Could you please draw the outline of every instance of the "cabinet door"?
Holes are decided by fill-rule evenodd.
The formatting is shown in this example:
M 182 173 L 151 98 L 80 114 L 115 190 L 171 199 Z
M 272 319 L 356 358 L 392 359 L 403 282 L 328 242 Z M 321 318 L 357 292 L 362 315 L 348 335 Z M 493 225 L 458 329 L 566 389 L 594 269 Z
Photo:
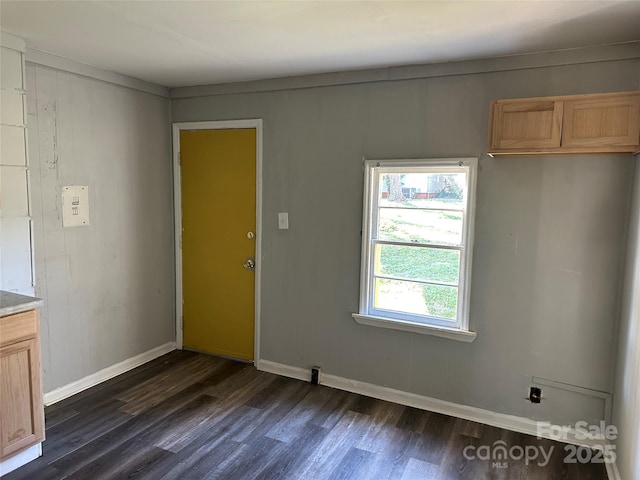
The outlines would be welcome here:
M 493 109 L 492 130 L 490 150 L 495 149 L 540 149 L 560 147 L 563 108 L 562 101 L 553 101 L 523 100 L 525 101 L 495 102 Z
M 0 397 L 1 413 L 0 424 L 1 446 L 0 457 L 4 458 L 39 442 L 44 439 L 44 419 L 40 372 L 41 367 L 38 342 L 37 338 L 26 340 L 5 346 L 0 349 Z
M 602 98 L 570 100 L 565 101 L 564 112 L 564 121 L 562 147 L 615 146 L 636 145 L 640 144 L 640 95 L 629 94 Z

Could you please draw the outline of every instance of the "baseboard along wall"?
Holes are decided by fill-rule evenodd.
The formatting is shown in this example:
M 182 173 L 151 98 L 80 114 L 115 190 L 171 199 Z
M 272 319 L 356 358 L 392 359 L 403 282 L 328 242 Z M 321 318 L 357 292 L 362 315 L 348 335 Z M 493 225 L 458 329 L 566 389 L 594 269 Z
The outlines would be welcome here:
M 504 414 L 403 391 L 329 374 L 322 373 L 319 384 L 375 398 L 476 422 L 516 432 L 535 436 L 539 435 L 537 421 L 528 418 Z M 266 360 L 258 360 L 257 369 L 264 371 L 305 381 L 310 381 L 310 370 Z M 567 432 L 567 438 L 561 441 L 572 444 L 586 446 L 591 448 L 602 449 L 605 443 L 601 440 L 581 439 L 577 432 L 573 429 Z M 558 439 L 543 434 L 542 437 L 554 440 Z
M 447 415 L 533 436 L 539 436 L 537 422 L 532 419 L 499 413 L 488 410 L 455 403 L 334 375 L 322 373 L 319 383 L 326 386 L 400 404 Z M 176 349 L 176 342 L 169 342 L 155 348 L 49 392 L 44 395 L 44 403 L 48 406 L 128 371 Z M 258 370 L 305 381 L 310 381 L 311 371 L 303 368 L 262 359 L 255 362 Z M 563 441 L 573 444 L 586 446 L 591 448 L 602 449 L 605 445 L 603 441 L 579 438 L 575 430 L 570 430 Z M 606 463 L 609 480 L 621 480 L 615 463 Z M 554 440 L 558 439 L 543 434 L 542 437 Z
M 44 394 L 44 402 L 45 406 L 51 405 L 96 385 L 128 371 L 176 349 L 176 342 L 169 342 L 152 349 L 118 363 L 75 381 L 52 391 Z

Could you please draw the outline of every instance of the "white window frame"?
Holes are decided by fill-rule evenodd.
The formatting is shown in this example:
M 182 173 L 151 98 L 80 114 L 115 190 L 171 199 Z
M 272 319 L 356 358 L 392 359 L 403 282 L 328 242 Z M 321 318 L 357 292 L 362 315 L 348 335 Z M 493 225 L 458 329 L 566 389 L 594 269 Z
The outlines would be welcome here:
M 378 160 L 365 160 L 364 165 L 364 189 L 360 299 L 359 312 L 351 315 L 360 324 L 433 335 L 472 343 L 477 334 L 469 330 L 469 307 L 474 225 L 477 169 L 478 158 L 401 159 Z M 451 248 L 460 252 L 461 258 L 458 288 L 458 309 L 455 322 L 439 318 L 378 309 L 374 307 L 374 294 L 375 244 L 381 242 L 373 238 L 373 233 L 377 231 L 379 182 L 382 174 L 393 173 L 428 173 L 430 169 L 435 173 L 458 172 L 464 171 L 467 175 L 467 187 L 462 209 L 463 221 L 462 244 Z

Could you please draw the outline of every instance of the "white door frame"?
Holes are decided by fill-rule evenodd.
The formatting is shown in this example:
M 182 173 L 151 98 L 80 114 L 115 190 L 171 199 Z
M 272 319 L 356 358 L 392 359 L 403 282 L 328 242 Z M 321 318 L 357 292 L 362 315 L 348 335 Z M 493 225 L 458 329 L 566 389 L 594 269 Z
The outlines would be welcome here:
M 174 203 L 175 221 L 174 225 L 175 237 L 176 301 L 176 348 L 183 349 L 183 286 L 181 234 L 182 230 L 182 209 L 180 151 L 180 132 L 184 130 L 246 129 L 255 129 L 256 133 L 256 247 L 255 256 L 256 260 L 255 275 L 255 307 L 254 346 L 254 365 L 258 362 L 260 355 L 259 347 L 260 343 L 261 268 L 262 258 L 261 251 L 262 229 L 262 151 L 263 147 L 262 128 L 262 119 L 248 119 L 244 120 L 210 121 L 173 123 L 173 165 L 174 187 Z

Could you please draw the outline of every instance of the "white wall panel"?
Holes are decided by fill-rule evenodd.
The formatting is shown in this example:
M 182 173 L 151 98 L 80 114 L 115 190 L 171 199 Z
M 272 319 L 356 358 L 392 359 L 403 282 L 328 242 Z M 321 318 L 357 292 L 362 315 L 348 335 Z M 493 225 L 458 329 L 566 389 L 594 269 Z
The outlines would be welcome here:
M 26 217 L 29 215 L 28 208 L 27 170 L 21 167 L 4 166 L 0 166 L 0 217 L 15 217 L 19 216 Z
M 32 281 L 31 253 L 30 246 L 30 219 L 26 217 L 2 217 L 0 220 L 0 249 L 2 276 L 2 289 L 27 294 L 33 294 Z
M 0 88 L 0 121 L 1 125 L 0 138 L 0 222 L 0 288 L 25 294 L 33 294 L 32 277 L 33 277 L 28 192 L 27 155 L 25 146 L 23 78 L 23 65 L 21 52 L 3 46 L 0 51 Z M 3 42 L 10 39 L 13 46 L 21 44 L 21 40 L 2 33 Z
M 26 161 L 25 134 L 24 128 L 17 126 L 0 125 L 0 165 L 11 165 L 26 166 Z
M 18 51 L 6 48 L 2 48 L 0 55 L 0 84 L 3 89 L 16 89 L 21 90 L 23 87 L 22 60 L 22 54 Z
M 15 90 L 2 90 L 0 93 L 0 122 L 7 125 L 24 125 L 23 102 L 23 94 Z

